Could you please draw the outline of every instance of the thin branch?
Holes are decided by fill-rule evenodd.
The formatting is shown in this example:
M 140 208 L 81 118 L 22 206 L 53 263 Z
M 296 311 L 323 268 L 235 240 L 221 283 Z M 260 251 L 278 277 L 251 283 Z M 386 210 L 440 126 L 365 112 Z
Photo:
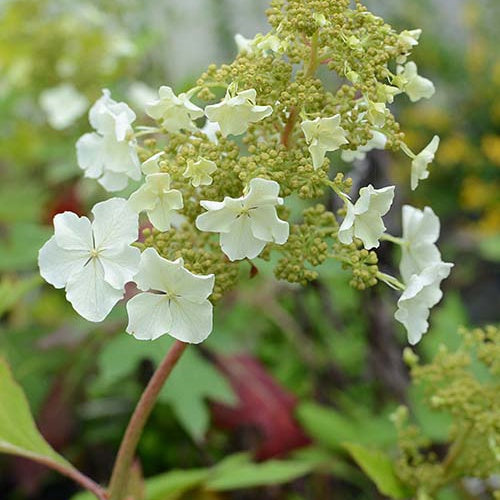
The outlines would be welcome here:
M 71 479 L 84 488 L 96 496 L 100 500 L 108 500 L 108 497 L 104 488 L 102 487 L 90 478 L 72 466 L 70 465 L 65 465 L 49 458 L 41 457 L 30 457 L 30 459 L 48 467 Z

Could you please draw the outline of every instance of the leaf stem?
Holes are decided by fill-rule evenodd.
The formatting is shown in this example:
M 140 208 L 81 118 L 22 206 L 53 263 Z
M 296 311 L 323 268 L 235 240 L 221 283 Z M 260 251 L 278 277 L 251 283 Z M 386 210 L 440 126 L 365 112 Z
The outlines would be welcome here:
M 156 402 L 158 395 L 177 362 L 189 344 L 176 340 L 167 353 L 164 359 L 151 378 L 138 403 L 130 420 L 123 438 L 115 461 L 108 491 L 109 496 L 109 500 L 123 500 L 128 477 L 138 443 L 147 420 Z
M 105 489 L 90 478 L 69 464 L 64 466 L 64 464 L 46 457 L 36 457 L 32 456 L 31 459 L 54 470 L 71 479 L 96 496 L 100 500 L 107 500 L 108 498 Z

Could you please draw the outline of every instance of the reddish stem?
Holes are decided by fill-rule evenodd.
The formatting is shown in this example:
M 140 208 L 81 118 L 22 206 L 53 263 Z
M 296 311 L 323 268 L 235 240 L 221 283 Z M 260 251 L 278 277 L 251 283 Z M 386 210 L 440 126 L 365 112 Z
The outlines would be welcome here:
M 188 345 L 188 344 L 176 340 L 167 353 L 166 356 L 153 375 L 143 393 L 138 403 L 130 420 L 120 446 L 115 462 L 108 491 L 109 500 L 122 500 L 126 489 L 128 477 L 138 443 L 147 420 L 156 402 L 158 395 L 171 372 Z

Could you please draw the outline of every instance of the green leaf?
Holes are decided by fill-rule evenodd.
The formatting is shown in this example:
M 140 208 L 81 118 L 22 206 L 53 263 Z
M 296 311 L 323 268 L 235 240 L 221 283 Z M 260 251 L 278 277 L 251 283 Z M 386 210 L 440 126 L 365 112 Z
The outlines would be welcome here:
M 194 440 L 202 440 L 209 424 L 209 413 L 206 402 L 206 398 L 211 398 L 231 404 L 235 402 L 235 398 L 230 386 L 224 377 L 215 369 L 213 365 L 202 357 L 194 347 L 189 347 L 185 352 L 173 371 L 159 396 L 159 400 L 170 405 L 182 425 Z M 111 340 L 101 352 L 98 360 L 100 372 L 96 387 L 109 386 L 134 372 L 141 360 L 150 359 L 157 364 L 163 359 L 172 341 L 171 337 L 165 336 L 153 342 L 139 341 L 128 335 L 122 334 Z
M 298 406 L 296 415 L 311 437 L 319 443 L 335 450 L 342 448 L 342 443 L 352 441 L 364 444 L 375 444 L 384 445 L 393 442 L 395 435 L 394 428 L 387 418 L 367 414 L 364 418 L 354 417 L 349 414 L 344 415 L 333 409 L 309 402 L 305 402 Z
M 0 279 L 0 316 L 11 310 L 22 297 L 42 282 L 40 276 L 36 275 L 28 278 L 22 279 L 5 276 Z
M 146 500 L 175 500 L 185 493 L 201 485 L 207 477 L 209 473 L 209 469 L 193 469 L 189 470 L 176 470 L 151 478 L 146 481 Z
M 393 464 L 388 455 L 379 450 L 369 449 L 357 444 L 351 443 L 343 445 L 355 461 L 366 474 L 376 485 L 379 491 L 383 494 L 395 499 L 406 498 L 410 496 L 410 492 L 396 475 L 394 471 Z
M 51 233 L 51 229 L 32 223 L 16 223 L 10 227 L 5 241 L 0 241 L 0 271 L 26 270 L 32 269 L 36 266 L 38 251 L 45 241 L 49 239 Z
M 58 464 L 66 468 L 73 468 L 63 457 L 56 453 L 40 434 L 31 415 L 28 403 L 22 389 L 14 380 L 7 362 L 0 357 L 0 452 L 21 456 L 45 463 L 49 462 Z
M 494 262 L 500 262 L 500 235 L 496 234 L 491 236 L 486 237 L 480 241 L 479 248 L 480 254 L 487 260 Z
M 215 369 L 213 365 L 204 359 L 195 348 L 188 348 L 173 371 L 159 396 L 160 400 L 169 403 L 180 422 L 193 438 L 198 441 L 202 439 L 209 425 L 209 413 L 206 402 L 207 397 L 232 405 L 236 402 L 234 394 L 226 379 Z
M 254 463 L 249 461 L 243 464 L 239 459 L 231 467 L 227 463 L 220 467 L 216 467 L 210 479 L 205 483 L 205 487 L 210 490 L 219 491 L 225 491 L 281 484 L 292 481 L 309 473 L 313 468 L 312 463 L 289 460 L 271 460 L 261 463 Z

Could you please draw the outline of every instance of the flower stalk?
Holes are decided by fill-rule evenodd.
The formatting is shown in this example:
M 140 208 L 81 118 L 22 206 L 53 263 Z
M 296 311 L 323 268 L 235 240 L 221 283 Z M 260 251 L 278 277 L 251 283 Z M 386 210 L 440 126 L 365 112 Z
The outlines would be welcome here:
M 189 344 L 177 340 L 171 347 L 151 378 L 138 403 L 130 420 L 123 438 L 116 458 L 112 473 L 108 491 L 108 496 L 109 500 L 123 500 L 128 477 L 138 443 L 147 420 L 156 402 L 158 395 L 173 369 Z

